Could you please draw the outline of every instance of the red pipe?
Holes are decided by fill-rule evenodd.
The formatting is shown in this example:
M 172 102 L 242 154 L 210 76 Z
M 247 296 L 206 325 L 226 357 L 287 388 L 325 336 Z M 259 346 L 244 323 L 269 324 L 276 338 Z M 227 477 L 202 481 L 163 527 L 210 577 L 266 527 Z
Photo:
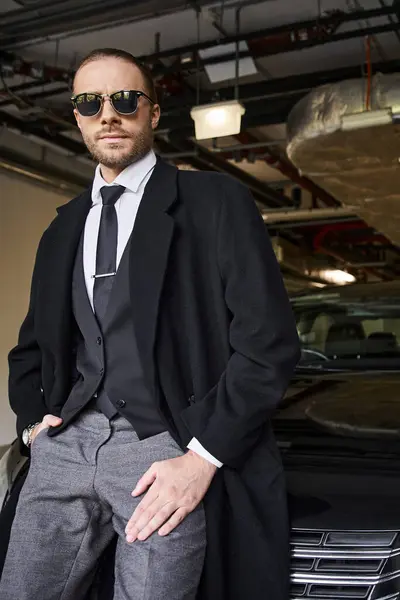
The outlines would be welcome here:
M 335 223 L 324 226 L 315 236 L 313 240 L 313 246 L 314 250 L 318 251 L 322 245 L 325 238 L 329 233 L 336 233 L 346 231 L 362 230 L 371 229 L 368 225 L 361 221 L 360 222 L 342 223 Z M 390 243 L 384 235 L 377 233 L 374 236 L 374 234 L 355 239 L 356 243 L 378 242 L 384 244 Z
M 325 238 L 329 233 L 346 231 L 367 229 L 369 227 L 363 222 L 350 223 L 335 223 L 324 226 L 315 236 L 313 240 L 313 246 L 314 250 L 318 251 L 322 244 Z

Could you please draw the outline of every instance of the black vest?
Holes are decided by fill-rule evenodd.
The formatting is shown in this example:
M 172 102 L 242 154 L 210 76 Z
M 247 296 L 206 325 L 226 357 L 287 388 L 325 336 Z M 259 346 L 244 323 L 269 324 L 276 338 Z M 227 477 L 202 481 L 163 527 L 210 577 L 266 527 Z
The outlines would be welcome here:
M 76 344 L 76 368 L 79 376 L 62 410 L 61 415 L 81 409 L 90 402 L 110 407 L 112 411 L 122 414 L 132 425 L 140 439 L 147 438 L 167 429 L 145 382 L 138 351 L 131 313 L 129 282 L 129 259 L 130 239 L 121 259 L 110 296 L 103 331 L 101 331 L 89 301 L 84 277 L 83 260 L 83 236 L 82 234 L 74 265 L 72 283 L 72 299 L 73 311 L 78 328 Z

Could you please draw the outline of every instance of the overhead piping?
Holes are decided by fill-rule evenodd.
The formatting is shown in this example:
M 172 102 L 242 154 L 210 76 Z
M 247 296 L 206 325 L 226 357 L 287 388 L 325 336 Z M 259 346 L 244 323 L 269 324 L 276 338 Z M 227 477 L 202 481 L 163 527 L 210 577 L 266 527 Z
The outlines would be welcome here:
M 400 241 L 399 213 L 398 206 L 400 199 L 400 157 L 398 124 L 400 120 L 400 73 L 385 75 L 379 74 L 373 76 L 370 88 L 366 79 L 349 80 L 319 87 L 301 100 L 291 112 L 287 125 L 288 140 L 287 153 L 290 159 L 302 173 L 340 200 L 344 207 L 353 207 L 362 220 L 378 231 L 382 232 L 391 242 L 398 245 Z M 368 104 L 371 110 L 364 110 Z

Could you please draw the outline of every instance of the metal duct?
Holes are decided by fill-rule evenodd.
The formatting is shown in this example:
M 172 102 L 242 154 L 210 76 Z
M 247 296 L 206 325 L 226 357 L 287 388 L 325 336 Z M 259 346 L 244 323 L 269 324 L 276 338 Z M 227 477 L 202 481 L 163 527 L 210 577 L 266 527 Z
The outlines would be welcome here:
M 377 74 L 371 79 L 370 86 L 366 80 L 348 80 L 341 83 L 321 86 L 303 98 L 290 113 L 288 121 L 288 156 L 299 170 L 339 200 L 344 206 L 353 208 L 361 218 L 373 227 L 385 234 L 393 243 L 400 245 L 400 127 L 391 120 L 400 112 L 400 73 L 387 75 Z

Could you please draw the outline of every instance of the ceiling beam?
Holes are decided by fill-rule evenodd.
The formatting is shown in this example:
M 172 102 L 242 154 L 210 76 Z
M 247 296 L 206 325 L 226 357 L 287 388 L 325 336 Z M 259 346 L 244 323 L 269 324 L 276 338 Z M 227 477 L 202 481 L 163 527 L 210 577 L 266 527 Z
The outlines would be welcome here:
M 41 184 L 66 194 L 71 194 L 75 195 L 79 193 L 90 185 L 90 179 L 72 174 L 45 163 L 43 160 L 36 160 L 15 152 L 0 146 L 0 171 L 1 171 L 24 177 L 37 184 Z
M 300 39 L 306 30 L 314 30 L 319 37 L 328 32 L 330 27 L 340 25 L 346 23 L 396 14 L 396 8 L 389 6 L 382 6 L 374 9 L 346 12 L 338 10 L 326 17 L 312 19 L 290 23 L 269 28 L 259 29 L 255 31 L 228 36 L 223 37 L 223 44 L 234 43 L 238 41 L 250 41 L 263 38 L 277 36 L 290 32 L 292 39 Z M 221 44 L 221 38 L 214 40 L 190 44 L 145 55 L 141 55 L 140 59 L 147 62 L 173 57 L 215 47 Z
M 2 34 L 0 43 L 0 47 L 4 49 L 10 49 L 27 45 L 33 42 L 48 41 L 53 37 L 82 32 L 92 31 L 122 24 L 138 22 L 187 10 L 189 4 L 182 0 L 96 0 L 69 0 L 59 1 L 50 0 L 40 3 L 40 8 L 34 4 L 15 10 L 1 13 Z M 195 0 L 199 6 L 209 4 L 209 0 Z
M 197 53 L 201 50 L 212 48 L 219 45 L 244 41 L 249 43 L 249 49 L 239 52 L 239 58 L 251 56 L 257 58 L 291 52 L 326 44 L 364 36 L 394 31 L 398 30 L 398 23 L 393 21 L 386 24 L 372 25 L 361 29 L 357 28 L 351 31 L 337 32 L 338 28 L 345 23 L 391 15 L 395 13 L 394 7 L 382 6 L 376 9 L 347 12 L 337 11 L 326 17 L 287 24 L 275 27 L 248 32 L 204 42 L 199 42 L 145 55 L 139 57 L 142 61 L 151 64 L 162 59 L 171 58 L 175 59 L 172 65 L 163 65 L 159 61 L 153 72 L 157 74 L 172 72 L 176 73 L 180 72 L 191 71 L 197 66 Z M 200 67 L 232 61 L 236 59 L 236 51 L 228 55 L 211 57 L 207 59 L 199 59 Z M 183 62 L 179 60 L 183 56 L 187 59 L 189 54 L 193 60 Z
M 272 45 L 264 46 L 255 49 L 243 50 L 238 53 L 238 58 L 242 58 L 251 57 L 255 59 L 275 55 L 308 49 L 330 43 L 341 42 L 362 37 L 397 31 L 398 27 L 398 23 L 390 23 L 382 25 L 367 27 L 360 29 L 338 33 L 321 38 L 315 38 L 307 40 L 297 40 L 290 43 L 285 49 L 277 45 L 275 49 Z M 181 62 L 176 62 L 171 66 L 160 66 L 155 69 L 155 74 L 164 73 L 177 73 L 193 71 L 194 67 L 193 63 Z M 203 68 L 208 65 L 221 64 L 231 62 L 235 60 L 237 56 L 235 52 L 221 56 L 211 57 L 207 59 L 200 60 L 200 67 Z
M 176 139 L 172 136 L 167 140 L 157 140 L 157 143 L 162 150 L 176 151 L 181 152 L 187 155 L 181 160 L 201 170 L 212 170 L 228 174 L 247 186 L 253 193 L 256 200 L 265 207 L 289 207 L 293 205 L 292 199 L 277 191 L 265 184 L 255 177 L 251 175 L 215 154 L 190 140 Z
M 281 102 L 281 97 L 293 95 L 297 92 L 305 94 L 318 86 L 361 77 L 361 71 L 360 64 L 350 66 L 334 69 L 303 73 L 282 78 L 275 78 L 255 83 L 241 84 L 239 88 L 240 101 L 246 104 L 251 102 L 262 101 L 268 98 Z M 165 98 L 162 107 L 164 115 L 179 114 L 183 108 L 190 108 L 194 104 L 187 100 L 171 96 Z M 400 71 L 400 60 L 393 60 L 389 61 L 372 63 L 373 71 L 388 74 Z M 235 98 L 235 86 L 220 87 L 218 91 L 220 100 L 230 100 Z M 203 90 L 201 92 L 203 104 L 215 100 L 215 90 Z
M 81 143 L 62 135 L 58 132 L 50 133 L 47 127 L 45 127 L 43 122 L 30 120 L 26 118 L 20 119 L 12 115 L 5 111 L 0 111 L 0 124 L 5 126 L 11 130 L 16 130 L 20 133 L 37 137 L 50 144 L 57 145 L 62 149 L 69 152 L 72 155 L 79 156 L 83 156 L 87 155 L 87 150 L 83 143 Z

